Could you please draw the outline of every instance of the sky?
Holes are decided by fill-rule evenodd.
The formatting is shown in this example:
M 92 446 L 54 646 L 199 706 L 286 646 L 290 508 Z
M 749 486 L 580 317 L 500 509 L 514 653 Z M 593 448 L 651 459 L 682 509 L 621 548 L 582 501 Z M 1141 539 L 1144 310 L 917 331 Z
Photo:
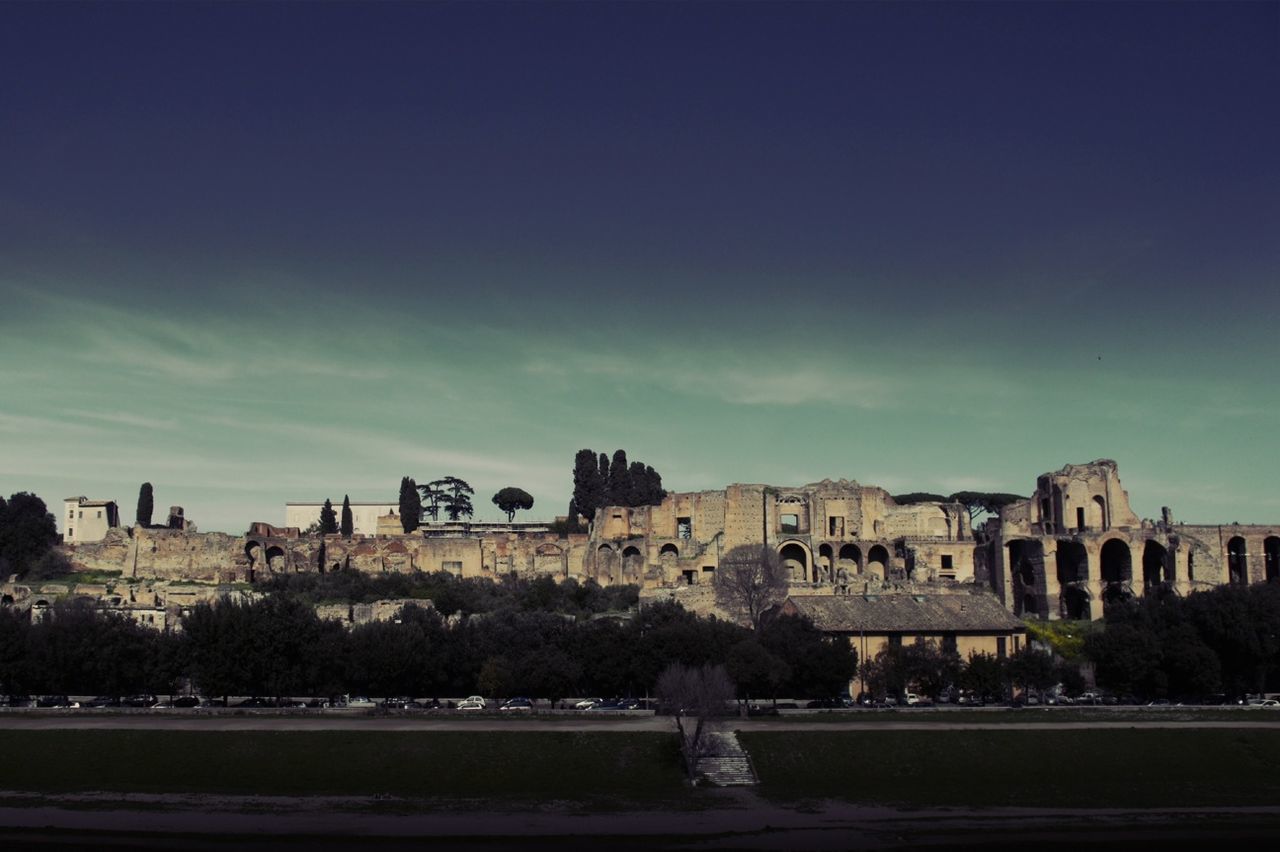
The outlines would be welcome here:
M 396 501 L 400 478 L 464 477 L 476 488 L 477 520 L 502 518 L 489 496 L 508 484 L 536 498 L 527 520 L 565 514 L 575 451 L 620 449 L 658 469 L 669 491 L 716 489 L 737 481 L 792 485 L 839 477 L 898 491 L 993 490 L 1029 494 L 1039 473 L 1098 458 L 1114 458 L 1138 515 L 1207 523 L 1280 521 L 1280 381 L 1280 3 L 798 3 L 214 3 L 0 3 L 0 492 L 35 491 L 52 506 L 71 494 L 118 501 L 131 522 L 141 481 L 154 483 L 156 507 L 180 504 L 201 529 L 242 533 L 253 520 L 283 524 L 285 501 Z

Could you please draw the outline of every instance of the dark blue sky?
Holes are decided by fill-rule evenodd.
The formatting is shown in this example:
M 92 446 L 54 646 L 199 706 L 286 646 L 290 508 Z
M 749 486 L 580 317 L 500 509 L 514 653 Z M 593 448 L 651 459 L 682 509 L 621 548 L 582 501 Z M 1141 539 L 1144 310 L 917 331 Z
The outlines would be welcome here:
M 1224 481 L 1276 472 L 1270 442 L 1279 408 L 1274 373 L 1280 305 L 1280 3 L 873 4 L 869 3 L 0 4 L 0 284 L 14 291 L 0 329 L 16 347 L 27 333 L 50 345 L 71 333 L 49 299 L 101 303 L 155 325 L 140 338 L 206 367 L 222 355 L 199 341 L 305 339 L 344 363 L 407 360 L 468 365 L 484 397 L 518 398 L 516 416 L 546 418 L 526 370 L 569 370 L 573 392 L 551 409 L 583 425 L 565 444 L 667 442 L 683 428 L 646 411 L 622 423 L 592 421 L 601 394 L 648 401 L 650 392 L 675 394 L 688 421 L 760 435 L 707 467 L 706 483 L 787 475 L 789 467 L 735 468 L 742 458 L 777 454 L 792 432 L 764 424 L 810 420 L 814 400 L 837 411 L 864 387 L 897 388 L 919 418 L 976 417 L 948 395 L 967 388 L 1006 389 L 971 405 L 1004 418 L 983 440 L 1008 448 L 1023 479 L 1089 453 L 1168 472 L 1190 443 L 1171 423 L 1199 423 L 1196 482 L 1221 468 Z M 955 452 L 919 461 L 899 421 L 869 422 L 861 417 L 806 438 L 794 475 L 858 475 L 873 458 L 918 484 Z M 622 365 L 646 357 L 668 376 L 748 364 L 766 392 L 719 393 L 732 377 L 704 381 L 727 410 L 708 410 L 705 388 L 638 379 Z M 668 463 L 699 468 L 720 449 L 708 439 Z M 1110 417 L 1138 397 L 1153 407 L 1121 429 Z M 462 392 L 449 414 L 476 432 L 471 397 Z M 935 476 L 979 476 L 986 461 L 971 459 Z M 351 404 L 378 405 L 388 391 L 370 384 Z M 524 447 L 531 454 L 563 451 L 551 437 Z M 811 393 L 782 392 L 799 369 Z M 776 392 L 768 411 L 734 409 Z M 1224 410 L 1250 422 L 1215 428 Z M 45 380 L 73 384 L 70 375 L 52 367 Z M 850 428 L 869 444 L 850 450 Z M 387 431 L 409 438 L 407 420 Z

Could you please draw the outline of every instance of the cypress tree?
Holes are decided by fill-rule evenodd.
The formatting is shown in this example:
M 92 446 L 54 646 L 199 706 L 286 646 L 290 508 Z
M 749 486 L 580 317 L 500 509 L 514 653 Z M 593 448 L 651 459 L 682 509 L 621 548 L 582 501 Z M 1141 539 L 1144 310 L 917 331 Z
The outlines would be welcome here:
M 349 495 L 344 495 L 344 499 L 342 507 L 340 531 L 344 538 L 349 539 L 353 534 L 353 517 L 349 499 Z
M 602 480 L 596 455 L 592 449 L 581 449 L 575 456 L 574 475 L 574 486 L 572 502 L 578 512 L 589 519 L 593 518 L 596 510 L 604 503 L 605 484 Z
M 661 477 L 652 466 L 646 466 L 645 470 L 646 478 L 646 503 L 649 505 L 660 505 L 665 498 L 666 493 L 662 485 Z
M 338 530 L 336 515 L 332 506 L 330 499 L 326 498 L 320 513 L 319 523 L 320 529 L 320 533 L 323 535 L 335 534 Z
M 410 533 L 417 529 L 420 524 L 422 508 L 416 484 L 412 478 L 403 476 L 400 491 L 399 505 L 401 516 L 401 522 L 404 533 Z
M 629 506 L 631 493 L 631 479 L 625 450 L 619 449 L 614 453 L 609 472 L 608 489 L 610 506 Z
M 145 482 L 141 485 L 138 499 L 136 515 L 137 526 L 147 528 L 151 526 L 154 507 L 153 490 L 152 483 Z

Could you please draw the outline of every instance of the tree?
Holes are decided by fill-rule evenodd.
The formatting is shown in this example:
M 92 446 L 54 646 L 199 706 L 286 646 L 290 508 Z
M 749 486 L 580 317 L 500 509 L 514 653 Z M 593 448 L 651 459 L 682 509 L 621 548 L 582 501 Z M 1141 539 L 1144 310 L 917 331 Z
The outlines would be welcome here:
M 534 504 L 534 498 L 525 491 L 516 487 L 506 487 L 494 494 L 492 498 L 493 504 L 506 514 L 510 524 L 516 511 L 531 509 Z
M 572 504 L 576 511 L 589 520 L 593 519 L 596 511 L 605 501 L 606 484 L 602 479 L 599 465 L 595 452 L 590 449 L 582 449 L 576 454 L 573 474 L 574 484 Z M 571 511 L 571 523 L 573 519 Z
M 1005 695 L 1006 661 L 991 654 L 979 653 L 971 653 L 960 675 L 960 686 L 982 701 L 1001 699 Z
M 659 676 L 656 683 L 656 692 L 662 707 L 674 717 L 681 741 L 681 750 L 688 776 L 692 780 L 696 777 L 697 762 L 702 753 L 708 719 L 724 712 L 728 703 L 734 699 L 736 690 L 734 684 L 723 665 L 686 666 L 680 663 L 671 663 Z
M 464 516 L 469 518 L 473 516 L 473 508 L 470 498 L 474 493 L 474 489 L 465 481 L 452 475 L 431 483 L 432 488 L 439 488 L 442 494 L 443 507 L 451 521 L 456 522 Z
M 1033 648 L 1029 645 L 1022 648 L 1009 659 L 1006 670 L 1010 679 L 1026 692 L 1041 692 L 1054 686 L 1059 681 L 1059 670 L 1050 654 Z
M 734 645 L 730 650 L 726 662 L 726 668 L 729 675 L 736 684 L 739 698 L 745 700 L 767 696 L 776 699 L 778 688 L 791 677 L 791 668 L 783 660 L 766 650 L 756 638 L 748 638 Z
M 753 629 L 759 629 L 761 616 L 765 610 L 781 602 L 788 588 L 788 579 L 777 553 L 767 545 L 741 545 L 731 549 L 721 558 L 714 574 L 713 585 L 715 597 L 718 605 L 750 621 Z
M 1001 507 L 1027 499 L 1020 495 L 1008 493 L 961 491 L 950 495 L 946 502 L 962 503 L 969 512 L 971 524 L 981 513 L 998 514 Z
M 614 452 L 609 469 L 608 490 L 608 505 L 615 506 L 632 506 L 632 487 L 631 474 L 625 450 L 619 449 Z
M 320 535 L 326 535 L 338 533 L 338 527 L 336 515 L 331 503 L 330 499 L 326 498 L 320 512 L 319 520 L 320 528 Z
M 344 499 L 341 512 L 340 533 L 345 538 L 350 540 L 354 530 L 353 517 L 349 499 L 349 495 L 344 495 Z
M 441 504 L 445 496 L 445 492 L 436 487 L 439 481 L 416 487 L 421 496 L 420 503 L 423 507 L 424 514 L 430 517 L 433 522 L 438 521 Z
M 6 575 L 11 572 L 23 577 L 60 540 L 55 519 L 38 496 L 25 492 L 19 492 L 11 495 L 7 503 L 0 499 L 0 565 L 5 565 L 4 571 Z
M 140 488 L 137 505 L 136 520 L 137 525 L 143 528 L 151 527 L 154 508 L 153 487 L 151 483 L 145 481 Z
M 661 477 L 652 466 L 645 465 L 645 485 L 643 501 L 644 505 L 660 505 L 665 498 L 666 493 L 663 487 Z
M 402 478 L 399 499 L 399 506 L 403 531 L 409 533 L 417 529 L 421 523 L 422 506 L 417 487 L 413 479 L 407 476 Z
M 947 497 L 942 495 L 929 492 L 911 492 L 894 496 L 892 498 L 897 505 L 908 505 L 925 502 L 938 502 L 942 503 L 949 502 Z

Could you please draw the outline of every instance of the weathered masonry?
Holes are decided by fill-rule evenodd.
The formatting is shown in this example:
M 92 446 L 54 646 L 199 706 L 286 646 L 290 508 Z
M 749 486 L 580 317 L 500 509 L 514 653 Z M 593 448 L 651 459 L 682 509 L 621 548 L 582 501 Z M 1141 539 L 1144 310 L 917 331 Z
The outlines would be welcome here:
M 1101 460 L 1082 465 L 1068 465 L 1057 472 L 1041 475 L 1030 499 L 1006 507 L 986 524 L 984 560 L 989 561 L 994 590 L 1014 614 L 1056 618 L 1101 618 L 1107 604 L 1138 596 L 1179 594 L 1220 585 L 1280 581 L 1280 525 L 1200 525 L 1175 523 L 1167 507 L 1159 520 L 1140 520 L 1131 509 L 1114 461 Z
M 1141 595 L 1178 594 L 1222 584 L 1280 581 L 1280 526 L 1176 525 L 1167 508 L 1159 520 L 1142 520 L 1133 513 L 1113 460 L 1100 460 L 1041 475 L 1030 498 L 1005 507 L 974 533 L 965 506 L 941 501 L 898 505 L 884 489 L 847 480 L 828 480 L 794 488 L 739 483 L 720 490 L 668 494 L 659 506 L 601 508 L 586 534 L 558 535 L 545 525 L 433 523 L 405 535 L 394 516 L 379 517 L 374 535 L 303 536 L 297 528 L 256 523 L 242 536 L 177 529 L 109 529 L 101 541 L 65 545 L 77 568 L 120 571 L 123 577 L 218 584 L 251 583 L 273 574 L 354 570 L 376 572 L 446 571 L 460 577 L 545 576 L 606 584 L 635 583 L 646 597 L 673 595 L 700 609 L 711 609 L 710 584 L 724 554 L 738 545 L 766 545 L 776 551 L 789 572 L 792 595 L 986 593 L 1014 614 L 1053 618 L 1101 618 L 1107 603 Z

